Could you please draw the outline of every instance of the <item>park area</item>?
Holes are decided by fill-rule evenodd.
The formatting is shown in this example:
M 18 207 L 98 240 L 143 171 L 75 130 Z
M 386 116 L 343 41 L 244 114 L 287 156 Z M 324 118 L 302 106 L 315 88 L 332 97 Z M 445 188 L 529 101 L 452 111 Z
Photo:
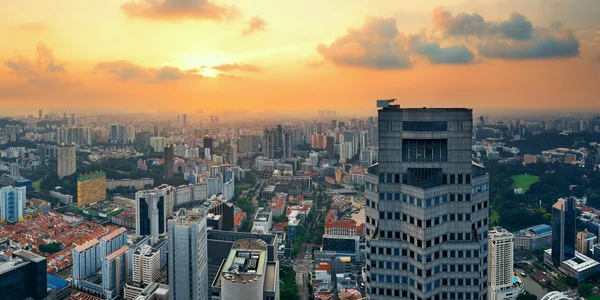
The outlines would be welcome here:
M 525 194 L 530 187 L 530 186 L 538 181 L 540 177 L 539 176 L 531 175 L 516 175 L 511 177 L 511 178 L 514 182 L 512 186 L 512 188 L 521 188 L 523 192 Z

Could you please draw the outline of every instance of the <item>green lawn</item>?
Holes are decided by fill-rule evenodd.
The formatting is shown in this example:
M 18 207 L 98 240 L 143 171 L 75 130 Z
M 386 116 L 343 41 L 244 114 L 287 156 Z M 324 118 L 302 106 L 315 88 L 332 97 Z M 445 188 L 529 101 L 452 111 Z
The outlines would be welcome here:
M 589 295 L 586 298 L 586 299 L 591 300 L 600 300 L 600 296 L 593 294 Z
M 41 184 L 42 179 L 40 179 L 38 180 L 33 182 L 32 184 L 33 188 L 37 191 L 38 190 L 40 190 Z
M 512 178 L 514 182 L 512 187 L 515 188 L 521 188 L 523 191 L 523 193 L 526 193 L 530 186 L 535 183 L 539 180 L 539 176 L 529 175 L 517 175 L 510 177 Z

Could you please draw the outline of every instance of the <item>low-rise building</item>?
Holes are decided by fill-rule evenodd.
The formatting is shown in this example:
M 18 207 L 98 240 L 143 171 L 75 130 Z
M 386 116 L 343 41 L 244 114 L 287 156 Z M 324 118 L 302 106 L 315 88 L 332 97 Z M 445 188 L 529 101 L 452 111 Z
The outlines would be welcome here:
M 551 243 L 552 229 L 549 225 L 543 224 L 539 225 L 533 226 L 515 233 L 514 243 L 515 245 L 515 249 L 522 250 L 534 251 L 540 249 L 544 247 L 549 247 Z
M 576 251 L 575 257 L 561 262 L 558 270 L 564 274 L 576 278 L 580 282 L 582 282 L 591 276 L 596 274 L 600 272 L 600 263 L 595 260 L 584 255 Z M 544 261 L 548 266 L 553 266 L 552 259 L 552 249 L 544 250 Z

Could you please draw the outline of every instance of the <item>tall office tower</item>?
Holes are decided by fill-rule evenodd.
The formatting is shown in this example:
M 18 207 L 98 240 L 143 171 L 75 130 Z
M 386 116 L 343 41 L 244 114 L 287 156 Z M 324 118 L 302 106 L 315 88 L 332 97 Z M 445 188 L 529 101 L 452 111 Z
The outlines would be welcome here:
M 7 221 L 12 222 L 16 222 L 22 220 L 23 216 L 23 211 L 26 206 L 26 187 L 16 187 L 9 186 L 5 187 L 0 187 L 0 222 L 4 222 Z
M 275 154 L 277 158 L 280 158 L 283 152 L 283 128 L 281 124 L 278 124 L 276 128 L 275 143 Z
M 210 149 L 210 152 L 213 153 L 213 138 L 206 136 L 205 136 L 203 140 L 203 148 L 206 149 Z
M 182 117 L 183 121 L 183 127 L 184 129 L 187 128 L 187 114 L 183 114 L 183 119 Z
M 335 142 L 334 137 L 330 136 L 327 136 L 326 139 L 326 144 L 327 158 L 330 159 L 334 159 L 335 157 Z
M 170 145 L 164 148 L 164 177 L 165 179 L 169 179 L 173 178 L 174 168 L 174 158 L 173 160 L 174 152 L 173 145 Z
M 39 300 L 46 299 L 47 293 L 47 289 L 46 258 L 25 250 L 16 250 L 12 255 L 8 261 L 0 262 L 0 298 L 3 300 L 15 300 L 30 299 Z
M 166 210 L 167 202 L 165 191 L 153 189 L 153 190 L 138 191 L 136 194 L 136 237 L 149 236 L 156 240 L 166 234 L 166 221 L 168 217 L 168 214 Z
M 70 122 L 71 126 L 77 126 L 76 118 L 74 113 L 72 113 L 71 116 Z
M 118 140 L 119 143 L 126 143 L 128 142 L 127 131 L 127 127 L 124 125 L 119 125 Z
M 204 211 L 196 210 L 188 211 L 190 210 L 180 209 L 174 218 L 168 221 L 168 280 L 170 287 L 171 300 L 200 300 L 209 299 L 209 295 L 207 245 L 207 224 Z
M 42 111 L 40 108 L 39 113 L 38 119 L 41 120 L 43 119 L 43 109 Z
M 116 143 L 119 141 L 118 134 L 119 134 L 118 125 L 116 124 L 112 124 L 110 128 L 110 139 L 112 143 Z
M 128 246 L 122 246 L 122 247 L 103 257 L 102 260 L 102 286 L 105 299 L 119 299 L 128 278 L 128 254 L 127 256 Z
M 489 284 L 488 299 L 493 300 L 513 300 L 517 298 L 519 291 L 517 287 L 513 285 L 514 242 L 514 235 L 501 227 L 496 227 L 489 232 Z
M 487 299 L 488 199 L 488 177 L 482 166 L 471 163 L 472 109 L 459 108 L 431 109 L 419 108 L 401 108 L 387 100 L 377 102 L 379 109 L 379 163 L 369 168 L 366 178 L 366 286 L 368 299 L 456 299 Z
M 237 166 L 238 157 L 237 149 L 238 151 L 238 149 L 235 138 L 234 140 L 233 138 L 231 141 L 231 164 L 235 166 L 236 164 Z
M 62 178 L 74 174 L 76 171 L 76 146 L 61 146 L 57 148 L 57 171 L 59 178 Z
M 560 198 L 552 207 L 552 262 L 554 266 L 558 268 L 561 262 L 575 257 L 576 241 L 576 203 L 574 198 Z
M 274 157 L 275 145 L 275 134 L 273 130 L 269 129 L 265 129 L 263 133 L 263 138 L 261 148 L 262 146 L 262 152 L 264 157 L 268 159 L 273 159 Z
M 290 128 L 286 128 L 283 133 L 282 139 L 283 157 L 293 157 L 293 151 L 294 141 L 293 134 Z

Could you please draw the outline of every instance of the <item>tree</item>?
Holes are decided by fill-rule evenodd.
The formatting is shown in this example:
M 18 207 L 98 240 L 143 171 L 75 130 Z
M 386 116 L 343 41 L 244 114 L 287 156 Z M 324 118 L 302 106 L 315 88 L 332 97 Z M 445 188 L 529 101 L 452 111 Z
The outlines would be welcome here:
M 578 284 L 578 280 L 575 278 L 570 276 L 566 276 L 568 277 L 565 277 L 565 281 L 569 286 L 574 288 L 577 287 Z
M 517 300 L 537 300 L 537 296 L 536 296 L 532 294 L 526 293 L 522 293 L 524 294 L 520 294 L 517 298 Z
M 61 251 L 61 244 L 54 242 L 55 243 L 43 244 L 39 246 L 39 250 L 46 253 L 53 254 L 57 252 Z
M 253 224 L 252 220 L 251 220 L 245 219 L 247 220 L 244 220 L 240 226 L 239 232 L 250 232 Z
M 580 286 L 578 290 L 580 296 L 584 296 L 588 294 L 593 291 L 594 285 L 590 284 L 584 284 Z

